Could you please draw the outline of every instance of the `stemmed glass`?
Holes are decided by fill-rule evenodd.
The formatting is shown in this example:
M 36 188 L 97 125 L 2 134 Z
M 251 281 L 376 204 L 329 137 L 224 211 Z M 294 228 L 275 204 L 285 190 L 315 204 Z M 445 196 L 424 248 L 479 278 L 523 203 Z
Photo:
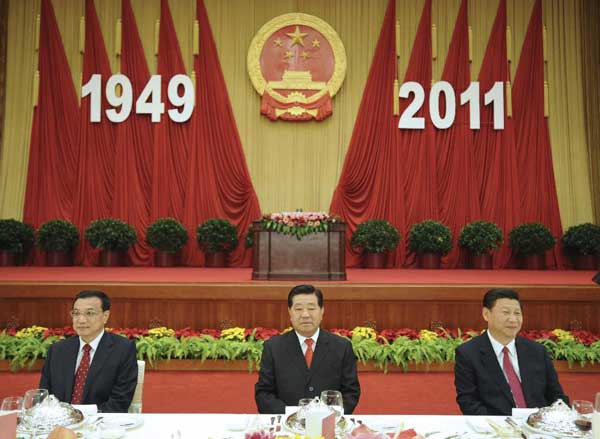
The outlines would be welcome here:
M 2 400 L 0 407 L 0 414 L 13 413 L 17 413 L 17 423 L 19 423 L 22 415 L 23 399 L 22 397 L 7 397 Z
M 583 431 L 589 431 L 591 428 L 591 417 L 594 410 L 593 403 L 589 401 L 579 400 L 574 400 L 572 404 L 572 409 L 576 412 L 577 416 L 575 423 L 578 428 Z
M 341 392 L 334 390 L 325 390 L 321 392 L 320 400 L 326 405 L 330 407 L 335 411 L 336 423 L 337 424 L 344 414 L 343 400 Z
M 299 408 L 298 415 L 297 417 L 299 421 L 305 420 L 306 414 L 306 410 L 307 406 L 314 400 L 311 398 L 303 398 L 301 399 L 300 399 L 298 404 Z
M 42 402 L 46 398 L 48 397 L 49 393 L 47 389 L 31 389 L 26 391 L 23 399 L 23 410 L 25 411 L 29 410 Z

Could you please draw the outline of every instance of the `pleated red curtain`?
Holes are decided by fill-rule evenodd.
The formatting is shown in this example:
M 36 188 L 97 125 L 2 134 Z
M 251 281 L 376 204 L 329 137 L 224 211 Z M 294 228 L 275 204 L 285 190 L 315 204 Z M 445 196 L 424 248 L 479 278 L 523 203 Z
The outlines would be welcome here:
M 38 68 L 39 72 L 39 88 L 37 106 L 34 110 L 31 138 L 23 220 L 37 228 L 44 222 L 53 219 L 62 219 L 71 220 L 74 194 L 77 179 L 78 154 L 77 133 L 79 117 L 77 98 L 52 5 L 50 0 L 41 0 L 41 15 Z M 36 252 L 35 263 L 41 263 L 40 255 Z
M 425 99 L 424 104 L 414 116 L 425 118 L 425 129 L 401 129 L 398 146 L 400 154 L 399 160 L 405 160 L 405 171 L 404 200 L 406 207 L 406 228 L 404 232 L 404 244 L 408 245 L 408 234 L 410 227 L 416 223 L 429 219 L 435 220 L 439 219 L 436 163 L 435 130 L 429 115 L 429 96 L 431 88 L 432 77 L 431 0 L 426 0 L 417 31 L 405 77 L 403 82 L 414 81 L 424 86 L 425 92 Z M 412 95 L 410 98 L 401 100 L 400 110 L 401 114 L 413 99 Z M 406 264 L 411 265 L 415 263 L 415 254 L 409 253 L 406 260 Z M 402 198 L 397 201 L 401 202 Z
M 542 1 L 537 0 L 534 6 L 522 50 L 515 78 L 513 93 L 519 180 L 521 187 L 521 212 L 523 222 L 540 222 L 546 225 L 558 240 L 562 234 L 562 229 L 556 189 L 548 124 L 544 114 L 544 75 Z M 563 268 L 560 244 L 546 254 L 546 266 L 553 268 Z
M 450 128 L 436 132 L 438 200 L 440 220 L 451 229 L 454 241 L 454 248 L 445 261 L 448 268 L 455 268 L 464 264 L 460 257 L 460 252 L 457 243 L 460 231 L 464 225 L 481 217 L 478 195 L 475 184 L 472 158 L 473 152 L 473 133 L 469 125 L 469 106 L 456 105 L 456 119 Z M 462 0 L 448 52 L 443 73 L 442 80 L 451 83 L 458 99 L 460 94 L 470 86 L 469 44 L 468 35 L 468 0 Z
M 405 184 L 403 163 L 399 142 L 398 118 L 393 115 L 394 90 L 393 85 L 397 75 L 395 36 L 395 25 L 396 15 L 395 0 L 389 0 L 382 27 L 364 91 L 339 182 L 334 193 L 330 207 L 330 212 L 341 216 L 347 225 L 346 264 L 350 266 L 358 266 L 361 261 L 361 255 L 349 246 L 350 237 L 358 225 L 364 221 L 374 219 L 386 219 L 401 231 L 405 231 L 404 184 Z M 400 267 L 405 261 L 405 247 L 401 244 L 395 252 L 388 256 L 388 267 Z
M 146 229 L 150 220 L 151 195 L 152 191 L 153 129 L 150 117 L 133 112 L 126 120 L 117 125 L 116 134 L 116 151 L 113 206 L 112 210 L 114 217 L 122 219 L 134 227 L 138 236 L 137 243 L 129 250 L 129 256 L 133 265 L 150 265 L 150 249 L 144 239 Z M 132 85 L 134 98 L 139 96 L 149 80 L 150 76 L 130 2 L 130 0 L 122 0 L 122 32 L 121 73 L 128 77 Z
M 203 0 L 197 0 L 197 17 L 199 24 L 199 55 L 194 57 L 194 69 L 197 77 L 196 90 L 196 110 L 193 115 L 191 140 L 193 147 L 190 152 L 187 190 L 185 195 L 184 221 L 192 236 L 192 242 L 186 247 L 185 258 L 189 265 L 203 265 L 203 257 L 194 239 L 196 226 L 207 219 L 218 217 L 227 219 L 237 226 L 240 245 L 229 257 L 229 264 L 233 266 L 244 266 L 250 264 L 251 253 L 244 248 L 243 241 L 247 230 L 252 221 L 259 218 L 261 214 L 258 200 L 252 184 L 220 64 L 214 39 Z
M 496 223 L 505 234 L 505 243 L 494 256 L 494 268 L 504 267 L 510 260 L 510 249 L 507 243 L 509 231 L 520 222 L 520 192 L 522 186 L 519 181 L 514 131 L 514 119 L 504 116 L 504 130 L 495 130 L 493 124 L 493 105 L 484 106 L 483 94 L 490 90 L 496 81 L 501 81 L 503 85 L 509 80 L 509 71 L 507 59 L 506 36 L 506 0 L 500 0 L 479 76 L 481 101 L 480 105 L 481 129 L 475 131 L 474 142 L 474 167 L 478 172 L 475 182 L 476 187 L 480 188 L 479 195 L 482 219 Z M 504 101 L 506 106 L 506 95 Z
M 155 124 L 154 135 L 154 148 L 151 215 L 152 220 L 164 217 L 172 217 L 182 220 L 184 212 L 184 202 L 187 183 L 188 151 L 190 121 L 179 123 L 172 121 L 166 113 L 169 109 L 175 108 L 170 102 L 167 94 L 169 81 L 174 75 L 186 73 L 173 21 L 167 0 L 161 0 L 161 12 L 159 38 L 159 48 L 157 74 L 161 75 L 162 86 L 161 87 L 162 101 L 165 105 L 165 111 L 159 124 Z
M 82 234 L 82 239 L 76 253 L 76 264 L 93 265 L 98 254 L 83 238 L 84 230 L 91 221 L 101 218 L 106 218 L 111 216 L 114 185 L 115 149 L 115 125 L 103 115 L 100 122 L 90 123 L 90 95 L 81 100 L 80 122 L 78 144 L 79 150 L 79 163 L 73 208 L 73 221 L 77 226 Z M 83 68 L 82 81 L 85 85 L 93 74 L 100 74 L 102 79 L 101 91 L 105 89 L 105 84 L 111 74 L 111 69 L 93 0 L 85 0 L 85 49 L 83 57 Z M 107 108 L 105 94 L 102 92 L 102 108 Z

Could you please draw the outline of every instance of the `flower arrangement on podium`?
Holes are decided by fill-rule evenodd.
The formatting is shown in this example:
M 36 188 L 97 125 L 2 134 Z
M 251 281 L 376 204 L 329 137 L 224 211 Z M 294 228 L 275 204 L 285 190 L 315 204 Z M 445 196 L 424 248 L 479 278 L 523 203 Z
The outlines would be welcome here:
M 308 234 L 328 231 L 331 225 L 342 221 L 339 216 L 331 216 L 324 212 L 305 212 L 297 211 L 295 212 L 282 212 L 266 214 L 260 220 L 265 229 L 275 231 L 279 233 L 295 236 L 299 240 Z

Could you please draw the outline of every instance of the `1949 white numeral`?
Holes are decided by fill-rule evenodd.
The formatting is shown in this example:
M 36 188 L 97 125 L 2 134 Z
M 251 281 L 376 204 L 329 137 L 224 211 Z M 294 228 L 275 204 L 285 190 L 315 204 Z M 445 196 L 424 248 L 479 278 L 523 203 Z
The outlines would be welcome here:
M 124 74 L 115 74 L 110 77 L 106 83 L 105 90 L 106 99 L 111 108 L 105 110 L 106 117 L 112 122 L 120 123 L 126 120 L 131 113 L 133 106 L 133 88 L 129 79 Z M 180 123 L 185 122 L 191 117 L 194 107 L 194 89 L 192 81 L 187 75 L 177 74 L 172 77 L 168 84 L 168 99 L 174 107 L 167 112 L 172 121 Z M 161 75 L 152 75 L 150 79 L 135 102 L 135 113 L 140 114 L 149 114 L 153 123 L 160 122 L 161 116 L 165 111 L 165 105 L 161 100 Z M 90 122 L 101 122 L 101 74 L 93 74 L 90 79 L 82 88 L 82 99 L 90 94 Z M 180 85 L 183 89 L 183 94 L 179 94 Z M 121 89 L 121 93 L 117 95 L 117 88 Z
M 445 81 L 439 81 L 432 86 L 429 96 L 429 112 L 433 125 L 439 129 L 446 129 L 453 125 L 456 115 L 456 99 L 455 92 L 451 84 Z M 400 116 L 398 127 L 402 129 L 425 129 L 425 118 L 416 115 L 423 105 L 425 100 L 425 90 L 421 84 L 413 81 L 403 83 L 399 91 L 399 98 L 409 98 L 411 94 L 415 96 Z M 484 96 L 484 105 L 493 104 L 493 111 L 494 129 L 499 130 L 504 129 L 504 98 L 502 82 L 495 82 L 491 89 Z M 460 105 L 469 104 L 470 124 L 470 129 L 480 129 L 480 94 L 478 82 L 472 82 L 468 88 L 460 95 Z M 440 94 L 444 95 L 446 107 L 444 117 L 440 113 Z

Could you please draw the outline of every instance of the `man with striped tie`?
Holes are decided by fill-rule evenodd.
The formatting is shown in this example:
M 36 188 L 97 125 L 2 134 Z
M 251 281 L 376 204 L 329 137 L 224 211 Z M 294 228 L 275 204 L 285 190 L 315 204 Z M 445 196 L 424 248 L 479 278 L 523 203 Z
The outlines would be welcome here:
M 351 414 L 356 406 L 360 396 L 360 387 L 358 379 L 356 359 L 350 342 L 346 339 L 319 328 L 324 312 L 322 291 L 311 285 L 300 285 L 293 288 L 288 295 L 288 310 L 293 330 L 271 338 L 264 343 L 258 382 L 255 386 L 255 400 L 260 413 L 285 413 L 285 406 L 297 406 L 300 399 L 318 396 L 324 390 L 339 390 L 342 394 L 345 414 Z
M 40 388 L 47 389 L 61 401 L 76 404 L 96 404 L 100 412 L 127 412 L 135 390 L 138 372 L 135 343 L 121 336 L 105 332 L 104 327 L 110 315 L 110 299 L 104 292 L 91 290 L 80 292 L 75 298 L 71 313 L 74 329 L 79 336 L 67 338 L 50 346 L 41 374 Z
M 488 325 L 487 331 L 456 348 L 455 371 L 455 385 L 457 393 L 457 402 L 464 415 L 512 415 L 512 408 L 526 408 L 545 407 L 560 399 L 568 403 L 568 398 L 564 393 L 553 365 L 543 345 L 517 335 L 521 329 L 523 318 L 520 300 L 517 292 L 510 289 L 497 288 L 488 291 L 483 298 L 483 317 Z

